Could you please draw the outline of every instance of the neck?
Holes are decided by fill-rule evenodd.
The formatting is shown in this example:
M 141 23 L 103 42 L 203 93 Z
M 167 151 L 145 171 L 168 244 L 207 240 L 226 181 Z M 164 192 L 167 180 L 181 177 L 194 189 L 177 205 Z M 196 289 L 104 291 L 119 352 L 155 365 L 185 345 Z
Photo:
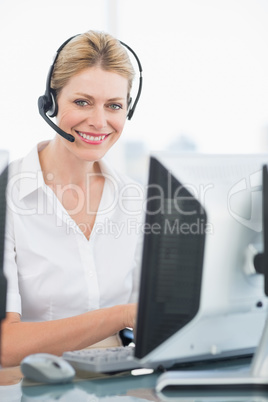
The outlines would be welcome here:
M 94 161 L 82 160 L 69 150 L 57 136 L 39 153 L 40 164 L 43 172 L 45 182 L 56 182 L 62 184 L 74 184 L 83 185 L 86 180 L 87 174 L 99 174 L 100 170 L 98 162 Z

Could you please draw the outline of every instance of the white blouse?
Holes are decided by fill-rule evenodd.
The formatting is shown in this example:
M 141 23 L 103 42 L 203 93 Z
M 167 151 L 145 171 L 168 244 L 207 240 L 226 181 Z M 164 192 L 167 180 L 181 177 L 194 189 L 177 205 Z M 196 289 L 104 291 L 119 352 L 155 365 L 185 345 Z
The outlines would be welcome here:
M 38 144 L 25 158 L 11 163 L 9 171 L 9 182 L 7 194 L 8 209 L 6 227 L 6 239 L 4 271 L 8 280 L 7 311 L 20 313 L 23 321 L 44 321 L 73 316 L 92 310 L 137 301 L 142 243 L 142 228 L 144 197 L 144 192 L 141 186 L 122 175 L 117 174 L 103 159 L 99 164 L 105 179 L 104 189 L 92 233 L 88 241 L 83 233 L 83 228 L 75 223 L 59 201 L 52 190 L 45 184 L 39 161 L 38 153 L 48 142 Z

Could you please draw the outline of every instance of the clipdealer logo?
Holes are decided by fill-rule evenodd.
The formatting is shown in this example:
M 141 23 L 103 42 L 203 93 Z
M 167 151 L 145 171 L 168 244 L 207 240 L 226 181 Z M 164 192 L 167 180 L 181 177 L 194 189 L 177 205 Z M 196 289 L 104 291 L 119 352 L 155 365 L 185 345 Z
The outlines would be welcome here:
M 94 215 L 95 213 L 91 205 L 91 198 L 89 197 L 90 181 L 100 174 L 92 174 L 88 173 L 86 176 L 86 192 L 82 191 L 81 187 L 72 183 L 65 185 L 57 184 L 53 189 L 44 183 L 43 174 L 41 170 L 36 172 L 26 172 L 18 173 L 10 177 L 7 189 L 7 206 L 13 213 L 26 216 L 39 215 L 52 215 L 56 212 L 60 219 L 65 215 L 64 211 L 60 205 L 66 194 L 71 191 L 76 201 L 72 207 L 68 211 L 70 215 L 74 215 L 80 212 L 84 207 L 88 215 Z M 143 209 L 144 199 L 144 187 L 137 183 L 129 183 L 122 185 L 112 176 L 103 172 L 102 175 L 105 179 L 106 183 L 106 188 L 110 195 L 109 199 L 101 203 L 97 214 L 104 215 L 113 211 L 119 207 L 122 212 L 129 215 L 134 216 L 140 213 Z M 26 189 L 27 196 L 36 190 L 36 196 L 32 202 L 23 202 L 25 195 L 20 192 L 21 188 Z M 47 181 L 52 181 L 54 175 L 47 173 Z
M 252 230 L 258 232 L 262 232 L 262 218 L 260 212 L 262 208 L 262 171 L 260 170 L 247 177 L 242 179 L 233 186 L 230 190 L 228 194 L 227 200 L 228 210 L 231 215 L 236 221 Z M 236 206 L 239 202 L 239 213 Z

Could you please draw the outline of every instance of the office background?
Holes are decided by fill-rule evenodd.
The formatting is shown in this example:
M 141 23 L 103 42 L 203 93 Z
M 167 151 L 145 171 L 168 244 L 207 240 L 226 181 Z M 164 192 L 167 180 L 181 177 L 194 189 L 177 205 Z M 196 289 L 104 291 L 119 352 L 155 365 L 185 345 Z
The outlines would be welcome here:
M 24 155 L 39 141 L 52 138 L 54 133 L 38 114 L 37 98 L 44 93 L 47 73 L 55 52 L 64 40 L 73 35 L 90 29 L 105 30 L 127 43 L 137 52 L 143 67 L 144 85 L 141 98 L 132 121 L 127 121 L 123 135 L 110 154 L 110 158 L 118 169 L 123 169 L 139 180 L 143 180 L 148 153 L 154 150 L 165 149 L 202 152 L 268 152 L 268 0 L 78 0 L 47 0 L 43 2 L 34 0 L 0 0 L 0 36 L 1 56 L 0 85 L 1 147 L 9 150 L 11 160 Z

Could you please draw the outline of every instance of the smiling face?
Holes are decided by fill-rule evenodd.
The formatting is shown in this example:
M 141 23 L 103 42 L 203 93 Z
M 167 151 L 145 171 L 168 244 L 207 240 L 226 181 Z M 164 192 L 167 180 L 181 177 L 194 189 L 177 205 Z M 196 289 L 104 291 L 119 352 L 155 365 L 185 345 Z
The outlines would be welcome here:
M 58 126 L 66 132 L 71 134 L 75 137 L 75 141 L 71 143 L 58 135 L 58 138 L 67 149 L 81 159 L 89 161 L 96 161 L 102 158 L 106 153 L 119 138 L 123 129 L 127 114 L 128 79 L 116 73 L 104 70 L 99 67 L 87 68 L 70 78 L 68 82 L 62 89 L 57 98 L 58 106 L 57 122 Z

